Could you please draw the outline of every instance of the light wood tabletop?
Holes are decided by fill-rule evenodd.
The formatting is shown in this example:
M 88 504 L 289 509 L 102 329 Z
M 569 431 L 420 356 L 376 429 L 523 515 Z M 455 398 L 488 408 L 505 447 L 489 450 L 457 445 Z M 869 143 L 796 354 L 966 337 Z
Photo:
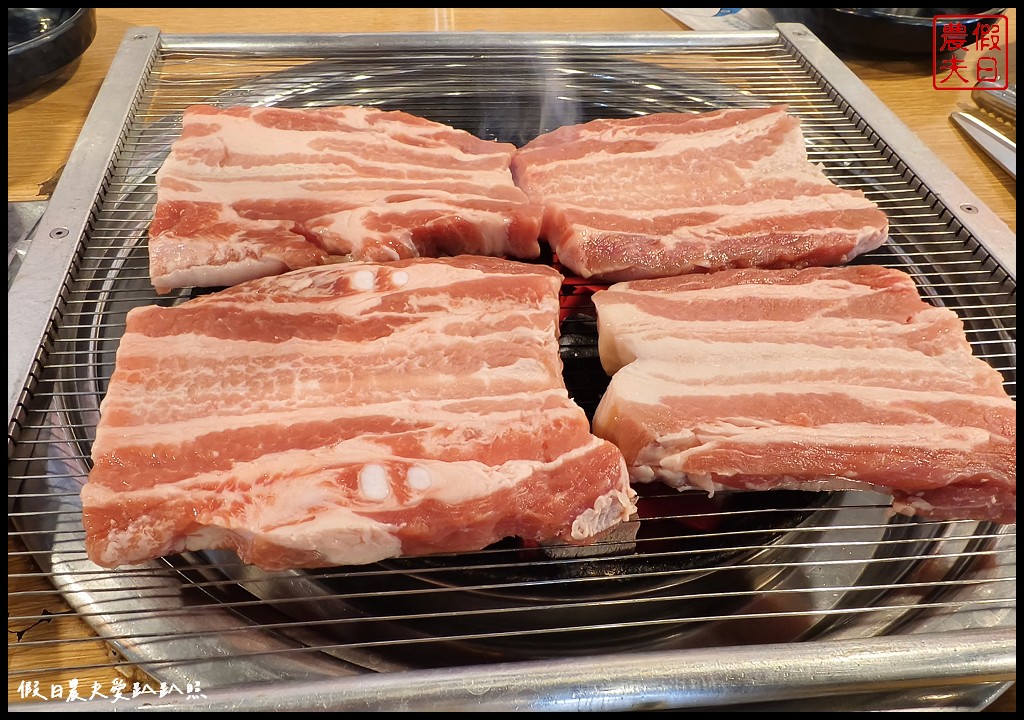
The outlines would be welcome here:
M 25 98 L 8 104 L 8 201 L 38 200 L 46 183 L 67 160 L 118 47 L 130 27 L 153 26 L 166 33 L 317 33 L 454 31 L 583 32 L 679 31 L 687 28 L 657 8 L 513 9 L 508 8 L 374 9 L 127 9 L 98 9 L 98 34 L 70 79 L 47 86 Z M 842 56 L 849 66 L 940 160 L 950 167 L 975 194 L 1015 232 L 1016 218 L 1016 182 L 951 125 L 949 113 L 969 101 L 969 93 L 935 91 L 927 65 L 912 61 Z M 34 568 L 25 556 L 13 552 L 9 554 L 9 581 L 11 590 L 25 591 L 9 602 L 9 615 L 39 615 L 43 610 L 56 615 L 16 637 L 37 640 L 92 636 L 80 620 L 59 615 L 67 607 L 42 579 L 29 577 Z M 99 640 L 64 649 L 59 645 L 19 648 L 15 636 L 26 627 L 10 627 L 9 670 L 67 666 L 69 659 L 60 655 L 72 652 L 78 665 L 108 663 L 108 650 Z M 84 690 L 97 681 L 109 689 L 113 674 L 109 667 L 75 673 Z M 58 670 L 31 676 L 45 689 L 53 682 L 67 682 L 67 674 Z M 1015 710 L 1015 686 L 990 710 Z M 9 674 L 9 701 L 20 701 L 19 679 Z M 1011 57 L 1015 58 L 1015 10 L 1010 11 Z M 1011 78 L 1015 79 L 1015 67 L 1011 64 Z

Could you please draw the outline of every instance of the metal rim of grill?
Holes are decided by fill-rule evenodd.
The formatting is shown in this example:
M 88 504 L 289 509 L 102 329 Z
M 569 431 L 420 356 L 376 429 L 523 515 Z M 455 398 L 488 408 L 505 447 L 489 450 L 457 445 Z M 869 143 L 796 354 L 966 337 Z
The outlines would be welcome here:
M 9 558 L 58 587 L 75 616 L 88 622 L 119 654 L 159 680 L 223 689 L 225 697 L 252 682 L 273 682 L 271 707 L 299 707 L 328 696 L 335 707 L 358 708 L 372 695 L 379 701 L 482 707 L 469 688 L 487 668 L 511 668 L 523 675 L 515 697 L 539 707 L 592 706 L 635 708 L 653 700 L 634 689 L 639 658 L 650 658 L 676 671 L 656 707 L 791 702 L 804 709 L 825 692 L 819 684 L 770 676 L 757 648 L 784 654 L 777 669 L 791 673 L 809 658 L 829 667 L 832 647 L 903 649 L 907 667 L 863 667 L 888 689 L 867 701 L 851 682 L 838 686 L 850 708 L 920 703 L 934 686 L 973 679 L 946 702 L 978 707 L 999 693 L 1015 631 L 1015 526 L 889 518 L 886 499 L 869 493 L 768 493 L 757 499 L 725 496 L 713 502 L 669 491 L 648 493 L 651 511 L 635 549 L 608 547 L 602 555 L 571 558 L 506 544 L 464 555 L 409 559 L 317 572 L 263 573 L 221 553 L 194 553 L 115 572 L 85 561 L 78 490 L 88 474 L 89 447 L 127 309 L 147 303 L 181 303 L 189 292 L 157 297 L 149 284 L 144 237 L 154 201 L 154 174 L 179 129 L 182 108 L 194 103 L 286 105 L 367 104 L 419 114 L 477 134 L 519 144 L 557 126 L 593 118 L 785 103 L 803 122 L 809 155 L 837 185 L 864 190 L 890 217 L 890 243 L 860 260 L 909 271 L 926 299 L 960 314 L 975 352 L 1003 373 L 1008 394 L 1015 397 L 1015 255 L 984 207 L 978 217 L 946 206 L 935 193 L 958 182 L 914 147 L 881 138 L 883 110 L 801 26 L 780 26 L 778 33 L 526 37 L 497 34 L 321 38 L 165 36 L 150 28 L 129 32 L 86 128 L 112 140 L 106 160 L 77 148 L 41 227 L 51 235 L 56 222 L 80 242 L 67 255 L 68 275 L 50 289 L 9 283 L 9 302 L 53 292 L 52 312 L 35 320 L 42 342 L 32 350 L 26 382 L 9 393 Z M 589 411 L 603 389 L 584 299 L 583 313 L 563 321 L 563 357 L 569 389 Z M 680 684 L 701 676 L 701 663 L 746 653 L 763 691 L 751 695 L 722 677 L 716 693 L 697 697 Z M 93 639 L 34 640 L 27 634 L 9 643 L 9 659 L 25 648 L 61 645 L 71 657 L 64 671 L 103 672 L 109 665 L 73 659 Z M 929 652 L 953 641 L 974 651 L 973 665 L 928 663 Z M 30 678 L 58 669 L 23 665 L 9 661 L 9 679 Z M 418 684 L 440 672 L 450 688 L 440 697 Z M 87 212 L 61 214 L 75 192 L 91 198 Z M 38 614 L 9 611 L 9 624 L 26 626 L 48 619 Z M 600 682 L 619 682 L 619 706 L 595 693 Z M 8 608 L 45 591 L 11 593 Z M 30 252 L 19 274 L 39 259 Z M 917 693 L 896 689 L 901 680 Z

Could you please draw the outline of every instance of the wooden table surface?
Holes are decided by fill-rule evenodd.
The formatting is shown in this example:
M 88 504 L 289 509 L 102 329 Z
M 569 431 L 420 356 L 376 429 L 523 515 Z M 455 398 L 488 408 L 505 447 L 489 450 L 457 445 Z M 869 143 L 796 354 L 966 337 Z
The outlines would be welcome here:
M 677 31 L 685 28 L 659 9 L 591 8 L 581 9 L 478 9 L 474 8 L 420 9 L 147 9 L 98 9 L 98 34 L 73 75 L 61 85 L 47 87 L 8 106 L 8 201 L 40 200 L 40 187 L 65 164 L 125 31 L 133 26 L 156 26 L 166 33 L 317 33 L 443 31 L 520 31 L 581 32 Z M 968 187 L 1015 231 L 1016 221 L 1016 181 L 975 148 L 949 121 L 950 112 L 969 102 L 968 93 L 934 91 L 929 70 L 918 63 L 842 56 L 851 68 L 942 161 L 955 170 Z M 21 634 L 26 641 L 91 636 L 87 628 L 75 618 L 58 616 L 66 607 L 43 579 L 20 577 L 34 572 L 29 560 L 9 552 L 10 591 L 37 591 L 41 594 L 20 595 L 9 602 L 9 615 L 35 615 L 44 609 L 57 616 Z M 32 649 L 14 643 L 21 626 L 10 628 L 9 670 L 67 665 L 72 652 L 76 664 L 107 662 L 108 652 L 100 641 L 63 649 L 59 645 Z M 51 682 L 67 685 L 68 673 L 57 671 L 24 677 L 9 674 L 9 701 L 18 702 L 20 680 L 39 680 L 44 692 Z M 113 671 L 106 668 L 75 674 L 84 689 L 99 681 L 109 690 Z M 1015 687 L 989 710 L 1015 710 Z M 1015 10 L 1010 10 L 1010 57 L 1015 59 Z M 1011 59 L 1011 79 L 1015 80 L 1015 66 Z

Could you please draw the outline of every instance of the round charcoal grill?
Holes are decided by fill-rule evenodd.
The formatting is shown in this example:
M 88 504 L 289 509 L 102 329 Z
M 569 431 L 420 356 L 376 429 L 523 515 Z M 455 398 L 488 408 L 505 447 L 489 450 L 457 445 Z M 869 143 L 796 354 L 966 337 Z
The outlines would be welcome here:
M 624 645 L 635 648 L 686 647 L 687 622 L 743 607 L 747 595 L 779 578 L 780 559 L 800 557 L 803 550 L 786 546 L 785 537 L 831 498 L 803 493 L 767 493 L 754 504 L 772 507 L 767 515 L 751 509 L 745 497 L 735 496 L 720 506 L 733 508 L 734 518 L 722 524 L 736 539 L 725 543 L 721 531 L 709 534 L 687 529 L 678 516 L 665 514 L 640 521 L 636 541 L 609 540 L 582 551 L 570 547 L 524 548 L 518 539 L 510 539 L 477 553 L 393 559 L 368 568 L 345 568 L 290 574 L 285 582 L 249 567 L 228 563 L 228 574 L 256 596 L 275 602 L 281 613 L 298 621 L 318 621 L 351 614 L 389 618 L 387 630 L 404 644 L 379 649 L 380 660 L 361 660 L 372 667 L 382 662 L 410 668 L 444 666 L 459 658 L 460 664 L 581 655 Z M 648 506 L 670 508 L 690 505 L 688 497 L 666 488 L 647 496 Z M 451 638 L 442 653 L 432 656 L 415 647 L 418 639 Z M 342 641 L 348 628 L 327 628 Z M 298 581 L 304 601 L 294 602 Z M 660 533 L 658 525 L 676 525 Z
M 926 299 L 959 312 L 976 352 L 1003 372 L 1011 395 L 1015 392 L 1015 282 L 976 240 L 790 40 L 771 32 L 728 40 L 673 36 L 617 38 L 392 37 L 383 50 L 379 39 L 352 37 L 311 47 L 281 38 L 244 44 L 187 37 L 158 39 L 141 59 L 140 94 L 129 106 L 115 155 L 64 286 L 33 387 L 28 388 L 9 448 L 11 538 L 36 560 L 76 613 L 124 657 L 159 681 L 183 683 L 200 676 L 206 689 L 233 689 L 260 682 L 294 701 L 308 684 L 331 678 L 342 699 L 362 701 L 361 686 L 344 680 L 379 672 L 374 698 L 397 701 L 404 679 L 443 669 L 456 706 L 474 707 L 470 667 L 521 663 L 567 697 L 581 697 L 569 668 L 620 667 L 613 658 L 652 652 L 667 663 L 707 649 L 783 644 L 899 639 L 915 634 L 1015 626 L 1015 528 L 975 522 L 939 522 L 889 516 L 887 497 L 863 492 L 680 493 L 658 485 L 641 487 L 640 517 L 626 533 L 589 548 L 527 547 L 513 538 L 479 552 L 392 560 L 365 566 L 271 573 L 242 564 L 228 552 L 189 553 L 117 572 L 98 568 L 85 560 L 78 490 L 87 477 L 90 444 L 127 310 L 147 303 L 177 304 L 192 296 L 186 291 L 156 297 L 149 283 L 145 235 L 155 199 L 153 176 L 179 129 L 183 107 L 195 103 L 307 106 L 359 103 L 409 112 L 516 145 L 563 124 L 661 111 L 696 111 L 784 102 L 803 120 L 809 156 L 839 185 L 861 189 L 888 212 L 891 243 L 858 261 L 898 267 L 912 274 Z M 562 355 L 567 386 L 578 403 L 591 414 L 607 384 L 597 354 L 590 285 L 568 276 L 563 292 Z M 896 707 L 919 701 L 948 671 L 936 667 L 917 695 L 895 690 L 845 702 L 848 707 Z M 949 704 L 979 707 L 1002 686 L 968 685 L 949 695 Z M 813 698 L 810 685 L 766 680 L 771 700 Z M 664 705 L 692 706 L 705 702 L 675 694 Z M 620 682 L 620 690 L 636 678 L 597 675 L 593 682 Z M 723 686 L 721 702 L 740 703 Z

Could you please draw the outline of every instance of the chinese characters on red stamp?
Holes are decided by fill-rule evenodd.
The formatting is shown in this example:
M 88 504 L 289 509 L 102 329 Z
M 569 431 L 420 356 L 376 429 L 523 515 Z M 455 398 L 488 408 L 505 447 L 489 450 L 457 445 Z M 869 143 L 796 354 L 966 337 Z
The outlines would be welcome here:
M 933 18 L 933 88 L 941 90 L 972 90 L 977 82 L 983 81 L 1002 83 L 1001 89 L 1008 87 L 1008 21 L 1006 15 L 938 15 Z

